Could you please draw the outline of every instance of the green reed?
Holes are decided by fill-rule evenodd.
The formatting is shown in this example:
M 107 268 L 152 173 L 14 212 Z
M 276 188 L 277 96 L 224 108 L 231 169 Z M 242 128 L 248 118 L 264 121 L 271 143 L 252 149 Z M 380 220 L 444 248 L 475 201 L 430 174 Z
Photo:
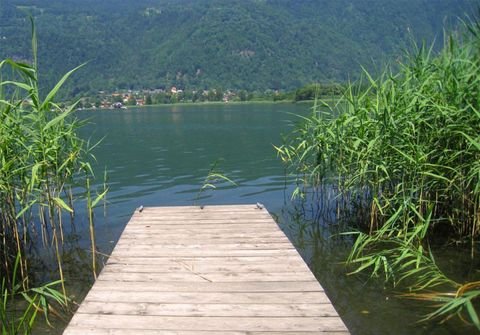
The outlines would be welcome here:
M 202 193 L 208 190 L 214 190 L 217 188 L 216 184 L 220 182 L 226 182 L 233 186 L 238 186 L 235 182 L 226 176 L 219 167 L 219 165 L 222 159 L 216 159 L 211 165 L 208 172 L 199 189 L 194 199 L 193 204 L 197 206 L 202 196 Z
M 435 55 L 431 49 L 421 46 L 406 54 L 397 72 L 387 69 L 380 78 L 373 79 L 366 70 L 361 81 L 348 87 L 336 105 L 317 104 L 283 146 L 276 148 L 280 157 L 298 177 L 297 194 L 325 184 L 335 184 L 339 192 L 336 196 L 339 218 L 354 218 L 360 231 L 351 233 L 356 239 L 347 263 L 356 266 L 354 273 L 368 271 L 374 276 L 381 275 L 394 285 L 403 285 L 410 293 L 407 297 L 438 302 L 441 307 L 429 317 L 443 317 L 456 313 L 467 316 L 480 330 L 480 324 L 475 307 L 480 297 L 480 286 L 478 282 L 458 283 L 446 276 L 436 264 L 429 246 L 430 241 L 452 239 L 461 244 L 470 242 L 473 258 L 480 227 L 480 27 L 473 23 L 470 35 L 452 35 L 445 39 L 442 51 Z
M 32 20 L 32 39 L 33 61 L 31 65 L 7 59 L 0 62 L 0 271 L 2 275 L 1 281 L 6 291 L 2 291 L 2 299 L 7 291 L 14 292 L 20 282 L 24 291 L 30 290 L 28 259 L 30 247 L 37 235 L 41 236 L 44 246 L 54 251 L 62 289 L 63 303 L 67 303 L 62 259 L 64 235 L 63 227 L 65 214 L 73 216 L 75 199 L 73 190 L 82 187 L 82 181 L 94 177 L 88 160 L 92 158 L 88 144 L 75 133 L 84 124 L 74 117 L 75 104 L 64 108 L 55 102 L 55 96 L 65 82 L 77 68 L 69 72 L 43 97 L 39 86 L 37 62 L 37 47 L 34 24 Z M 105 194 L 105 190 L 93 201 L 88 201 L 87 205 L 89 212 Z M 90 195 L 89 183 L 86 192 Z
M 33 288 L 25 289 L 22 284 L 16 280 L 21 258 L 19 253 L 16 258 L 12 275 L 12 281 L 16 284 L 12 287 L 8 287 L 5 276 L 1 281 L 0 286 L 1 291 L 0 298 L 0 324 L 1 334 L 5 335 L 10 334 L 30 334 L 34 323 L 37 317 L 41 313 L 44 315 L 46 323 L 50 325 L 48 317 L 50 313 L 58 313 L 51 304 L 52 301 L 62 307 L 66 307 L 66 297 L 54 287 L 60 284 L 60 280 L 56 281 Z M 19 305 L 22 307 L 19 312 Z

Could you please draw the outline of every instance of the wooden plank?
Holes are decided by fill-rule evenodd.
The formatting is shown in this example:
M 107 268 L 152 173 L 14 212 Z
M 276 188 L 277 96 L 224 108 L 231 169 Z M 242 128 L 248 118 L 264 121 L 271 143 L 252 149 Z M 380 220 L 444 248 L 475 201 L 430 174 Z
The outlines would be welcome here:
M 191 219 L 185 218 L 185 219 L 173 221 L 174 220 L 161 220 L 159 219 L 154 221 L 150 220 L 146 221 L 134 221 L 125 228 L 132 229 L 143 227 L 149 227 L 153 228 L 158 227 L 177 229 L 186 226 L 191 226 L 188 228 L 206 229 L 209 227 L 214 229 L 214 230 L 222 228 L 231 228 L 235 227 L 245 230 L 249 228 L 252 229 L 261 229 L 280 230 L 277 226 L 270 221 L 266 220 L 247 220 L 233 219 L 229 221 L 225 219 L 196 221 L 192 223 Z
M 169 237 L 186 238 L 194 238 L 199 239 L 212 237 L 210 238 L 254 238 L 259 237 L 266 238 L 271 237 L 282 238 L 286 238 L 281 231 L 273 231 L 270 229 L 258 229 L 246 231 L 241 231 L 223 230 L 224 234 L 217 232 L 216 234 L 200 229 L 186 229 L 182 231 L 170 231 L 166 230 L 162 231 L 161 229 L 155 231 L 155 229 L 143 230 L 128 229 L 122 233 L 122 238 L 133 238 L 142 239 L 157 238 L 164 239 Z
M 197 273 L 207 274 L 222 273 L 236 273 L 240 274 L 245 273 L 265 273 L 274 272 L 278 273 L 303 272 L 310 272 L 306 265 L 299 263 L 288 263 L 284 264 L 278 263 L 260 264 L 262 263 L 252 264 L 246 264 L 238 262 L 234 262 L 222 264 L 203 262 L 169 262 L 164 264 L 145 264 L 119 263 L 115 264 L 111 263 L 103 271 L 103 273 L 111 272 L 138 273 L 154 273 L 177 272 L 193 271 Z
M 201 236 L 196 235 L 194 239 L 195 243 L 208 244 L 218 244 L 241 243 L 271 243 L 286 242 L 285 237 L 277 236 L 279 237 L 264 237 L 250 236 L 236 237 L 228 235 L 220 236 L 213 236 L 209 235 Z M 170 235 L 164 236 L 160 235 L 154 236 L 150 235 L 143 235 L 143 237 L 136 237 L 138 235 L 124 234 L 121 240 L 116 244 L 121 246 L 134 245 L 143 245 L 162 244 L 178 242 L 178 244 L 184 244 L 191 243 L 193 239 L 184 236 Z
M 257 263 L 260 264 L 263 262 L 269 262 L 269 264 L 282 264 L 282 261 L 278 259 L 284 257 L 283 263 L 287 265 L 290 264 L 294 264 L 298 265 L 298 257 L 296 263 L 294 256 L 289 251 L 289 255 L 243 256 L 231 256 L 227 255 L 221 256 L 200 256 L 196 258 L 193 256 L 183 256 L 171 257 L 167 259 L 153 256 L 149 257 L 134 255 L 122 257 L 122 258 L 114 256 L 107 261 L 116 264 L 137 264 L 139 265 L 145 263 L 150 265 L 157 264 L 162 265 L 167 263 L 174 264 L 209 264 L 210 266 L 232 264 L 245 265 Z M 207 244 L 214 247 L 217 244 Z M 304 268 L 308 268 L 305 263 Z M 215 264 L 210 263 L 215 261 Z
M 274 256 L 293 255 L 297 254 L 296 249 L 292 248 L 283 250 L 279 249 L 266 250 L 262 249 L 242 250 L 212 249 L 208 250 L 202 249 L 193 249 L 171 250 L 154 250 L 148 252 L 151 257 L 191 257 L 195 256 L 204 257 L 247 256 L 255 257 L 256 256 L 262 257 L 267 256 Z M 133 247 L 132 249 L 123 248 L 120 250 L 115 250 L 115 257 L 128 256 L 142 256 L 145 254 L 140 251 L 136 251 Z
M 166 237 L 166 236 L 174 238 L 183 238 L 190 237 L 192 241 L 196 238 L 206 238 L 210 237 L 217 238 L 222 238 L 229 235 L 241 237 L 255 237 L 255 234 L 264 235 L 274 237 L 281 237 L 282 232 L 280 231 L 276 232 L 268 229 L 256 229 L 244 230 L 224 229 L 220 228 L 213 233 L 202 229 L 185 229 L 176 231 L 164 230 L 160 228 L 140 227 L 140 229 L 134 228 L 130 228 L 124 232 L 125 235 L 144 234 L 149 234 L 151 239 L 158 237 L 161 239 Z M 289 240 L 285 238 L 285 242 Z
M 317 316 L 330 317 L 338 316 L 335 310 L 330 304 L 235 304 L 231 303 L 215 304 L 165 304 L 138 302 L 134 303 L 116 302 L 103 302 L 85 301 L 76 313 L 91 314 L 108 314 L 131 315 L 166 316 L 180 316 L 189 315 L 193 317 L 313 317 Z
M 170 241 L 173 239 L 177 239 L 180 241 L 190 240 L 194 239 L 199 241 L 206 240 L 248 241 L 258 239 L 280 239 L 284 242 L 285 238 L 281 236 L 282 232 L 261 232 L 255 231 L 255 236 L 252 237 L 252 233 L 245 232 L 235 233 L 230 232 L 230 233 L 223 235 L 214 235 L 203 232 L 192 235 L 180 235 L 177 233 L 170 233 L 166 232 L 163 234 L 151 234 L 136 232 L 126 232 L 122 234 L 120 242 L 127 240 L 134 240 L 137 242 L 149 240 L 162 242 L 166 240 Z M 195 236 L 193 238 L 188 236 Z
M 188 335 L 222 334 L 227 335 L 301 335 L 326 334 L 347 335 L 348 331 L 323 290 L 286 236 L 274 222 L 265 209 L 258 209 L 256 205 L 227 206 L 145 208 L 134 213 L 106 265 L 65 331 L 66 335 L 90 334 L 109 335 L 139 334 Z
M 71 325 L 93 326 L 99 328 L 131 329 L 132 332 L 141 329 L 175 330 L 220 331 L 288 331 L 292 332 L 299 331 L 315 331 L 326 330 L 330 331 L 337 330 L 346 329 L 342 321 L 339 317 L 252 317 L 163 317 L 140 315 L 142 316 L 122 315 L 99 315 L 85 314 L 77 313 L 71 321 Z
M 178 213 L 170 213 L 166 212 L 152 213 L 147 216 L 143 213 L 132 216 L 132 220 L 152 220 L 157 219 L 161 220 L 168 219 L 188 219 L 198 221 L 214 219 L 221 219 L 230 220 L 234 219 L 241 220 L 246 220 L 250 219 L 255 220 L 268 220 L 270 216 L 267 211 L 250 212 L 213 212 L 209 213 L 205 211 L 199 211 L 201 212 Z
M 232 213 L 222 212 L 210 213 L 202 211 L 201 212 L 183 213 L 170 213 L 160 212 L 157 214 L 150 214 L 148 217 L 143 215 L 136 215 L 132 217 L 132 221 L 152 220 L 158 220 L 162 221 L 169 220 L 175 221 L 176 220 L 190 220 L 190 221 L 194 220 L 200 222 L 204 220 L 226 220 L 224 221 L 235 220 L 246 221 L 251 220 L 268 221 L 270 217 L 268 212 L 264 211 L 254 212 L 242 212 Z
M 323 289 L 318 282 L 311 279 L 306 281 L 282 281 L 278 282 L 272 281 L 254 281 L 246 283 L 242 282 L 203 282 L 199 283 L 193 282 L 169 282 L 163 281 L 159 278 L 152 282 L 140 281 L 123 281 L 119 284 L 119 280 L 109 280 L 104 276 L 100 276 L 91 290 L 114 291 L 145 292 L 193 292 L 197 291 L 204 292 L 261 292 L 265 293 L 272 292 L 300 292 L 323 291 Z
M 142 273 L 112 272 L 106 271 L 102 273 L 102 280 L 119 281 L 154 282 L 159 280 L 164 281 L 176 281 L 183 282 L 187 281 L 198 282 L 245 282 L 243 283 L 263 281 L 267 282 L 280 281 L 304 280 L 305 281 L 310 278 L 310 272 L 295 272 L 289 273 L 285 272 L 277 273 L 270 272 L 264 273 L 212 273 L 206 274 L 198 273 L 194 271 L 186 272 Z
M 269 243 L 220 243 L 212 244 L 204 243 L 200 244 L 195 241 L 189 244 L 185 244 L 175 243 L 175 241 L 168 241 L 170 242 L 160 245 L 156 243 L 140 244 L 119 244 L 115 247 L 115 251 L 121 251 L 128 250 L 134 252 L 143 252 L 143 254 L 153 252 L 186 250 L 195 250 L 216 249 L 221 251 L 226 250 L 290 250 L 295 248 L 287 241 L 283 242 Z
M 266 224 L 272 224 L 271 219 L 267 218 L 268 217 L 262 218 L 251 217 L 249 218 L 244 216 L 236 217 L 224 217 L 220 216 L 216 217 L 211 217 L 200 219 L 196 219 L 193 223 L 191 218 L 186 216 L 181 218 L 174 218 L 162 216 L 163 217 L 139 218 L 132 219 L 128 224 L 135 225 L 147 224 L 156 225 L 193 225 L 202 227 L 206 225 L 217 225 L 221 226 L 232 225 L 244 225 L 248 224 L 256 226 L 260 226 Z
M 172 303 L 181 304 L 195 302 L 201 304 L 217 304 L 227 302 L 237 304 L 253 304 L 261 302 L 263 304 L 286 304 L 297 301 L 308 303 L 330 303 L 324 292 L 244 292 L 240 294 L 229 292 L 140 292 L 118 291 L 107 291 L 91 290 L 84 301 L 112 302 L 149 303 Z
M 109 258 L 107 264 L 142 264 L 153 265 L 158 264 L 162 265 L 167 264 L 177 264 L 182 263 L 193 264 L 201 264 L 205 263 L 218 265 L 233 264 L 249 265 L 250 264 L 263 264 L 280 263 L 288 265 L 289 264 L 296 264 L 300 263 L 307 268 L 308 268 L 306 264 L 302 262 L 298 262 L 298 255 L 294 254 L 295 255 L 283 256 L 263 256 L 265 257 L 258 256 L 254 257 L 248 256 L 243 256 L 231 257 L 227 256 L 223 257 L 174 257 L 165 259 L 161 257 L 149 257 L 143 256 L 135 257 L 133 256 L 117 257 L 113 255 Z
M 348 335 L 349 331 L 333 331 L 293 332 L 276 332 L 228 331 L 216 331 L 212 330 L 210 331 L 184 330 L 180 331 L 176 330 L 172 331 L 145 329 L 137 329 L 134 334 L 137 335 Z M 131 330 L 119 329 L 100 329 L 92 327 L 78 327 L 70 329 L 63 334 L 74 335 L 83 335 L 87 334 L 94 335 L 132 335 Z
M 171 212 L 176 213 L 193 213 L 198 212 L 202 213 L 221 212 L 233 213 L 238 212 L 247 212 L 249 213 L 253 210 L 260 213 L 263 211 L 258 209 L 256 205 L 250 204 L 243 205 L 217 205 L 211 206 L 207 205 L 202 207 L 203 206 L 173 206 L 151 207 L 144 207 L 142 213 L 135 211 L 134 215 L 145 214 L 150 215 L 154 213 L 160 213 L 162 214 Z
M 151 225 L 139 225 L 135 226 L 130 226 L 125 229 L 125 233 L 154 233 L 159 235 L 166 234 L 175 234 L 178 236 L 188 236 L 195 237 L 195 234 L 216 235 L 221 235 L 230 233 L 247 234 L 254 235 L 254 232 L 267 233 L 273 234 L 277 231 L 277 236 L 280 236 L 281 231 L 274 228 L 269 228 L 268 226 L 256 227 L 243 227 L 239 226 L 235 227 L 230 226 L 219 226 L 213 230 L 206 229 L 200 226 L 180 229 L 170 229 L 167 227 Z

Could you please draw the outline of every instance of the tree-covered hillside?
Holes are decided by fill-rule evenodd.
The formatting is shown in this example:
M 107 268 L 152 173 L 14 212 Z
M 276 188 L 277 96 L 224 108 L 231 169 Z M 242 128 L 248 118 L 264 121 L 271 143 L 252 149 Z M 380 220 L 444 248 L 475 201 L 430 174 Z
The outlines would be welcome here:
M 174 86 L 182 88 L 267 89 L 292 89 L 311 82 L 342 81 L 359 75 L 361 63 L 371 69 L 386 61 L 394 61 L 408 44 L 412 35 L 418 40 L 424 39 L 430 43 L 436 38 L 441 40 L 443 25 L 451 26 L 456 17 L 474 13 L 478 2 L 473 0 L 251 0 L 0 0 L 0 58 L 11 57 L 18 60 L 31 60 L 30 27 L 26 13 L 33 15 L 37 25 L 40 67 L 43 79 L 50 83 L 56 82 L 61 74 L 78 65 L 88 61 L 87 65 L 74 75 L 69 87 L 70 93 L 75 95 L 100 90 L 154 88 Z

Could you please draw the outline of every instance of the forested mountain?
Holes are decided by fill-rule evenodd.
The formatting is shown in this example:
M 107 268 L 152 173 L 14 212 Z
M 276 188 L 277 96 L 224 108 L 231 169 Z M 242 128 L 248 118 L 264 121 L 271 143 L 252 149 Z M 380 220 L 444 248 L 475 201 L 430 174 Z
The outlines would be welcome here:
M 91 93 L 100 90 L 154 88 L 168 87 L 174 85 L 180 88 L 269 89 L 291 89 L 312 82 L 343 81 L 360 73 L 360 64 L 372 69 L 387 61 L 394 61 L 409 44 L 411 37 L 431 43 L 435 38 L 441 40 L 444 25 L 452 27 L 457 17 L 474 14 L 479 3 L 474 0 L 183 0 L 0 0 L 0 59 L 11 57 L 18 60 L 31 61 L 29 12 L 35 19 L 39 44 L 39 60 L 42 79 L 50 84 L 57 80 L 63 73 L 84 62 L 89 63 L 75 74 L 68 88 L 70 94 Z

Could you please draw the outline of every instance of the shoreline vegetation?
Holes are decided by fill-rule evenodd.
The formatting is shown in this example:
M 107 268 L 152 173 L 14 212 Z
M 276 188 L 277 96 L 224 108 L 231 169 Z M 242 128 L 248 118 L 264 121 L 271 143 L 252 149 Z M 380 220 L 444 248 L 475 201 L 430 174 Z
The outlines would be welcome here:
M 107 108 L 88 108 L 76 109 L 79 110 L 91 111 L 100 110 L 131 110 L 147 108 L 155 107 L 158 108 L 169 108 L 177 106 L 206 106 L 213 105 L 211 106 L 220 105 L 246 105 L 279 104 L 277 105 L 286 104 L 300 104 L 311 105 L 315 104 L 315 99 L 310 100 L 303 100 L 299 101 L 289 100 L 282 100 L 278 101 L 264 100 L 240 101 L 226 102 L 215 101 L 209 102 L 179 102 L 171 104 L 158 104 L 135 106 L 125 106 L 125 108 L 115 108 L 111 107 Z M 339 97 L 330 97 L 328 98 L 322 98 L 322 101 L 328 101 L 332 103 L 336 102 Z
M 63 108 L 55 102 L 55 96 L 76 69 L 69 72 L 44 97 L 40 93 L 37 65 L 37 44 L 34 24 L 32 19 L 32 39 L 33 65 L 26 64 L 7 59 L 0 62 L 0 266 L 0 328 L 3 335 L 30 334 L 38 315 L 44 315 L 47 325 L 51 314 L 60 315 L 68 309 L 70 303 L 65 285 L 63 256 L 66 249 L 66 223 L 74 225 L 75 203 L 82 202 L 86 204 L 91 234 L 91 266 L 94 277 L 97 264 L 92 210 L 106 194 L 106 189 L 99 191 L 93 189 L 89 184 L 94 177 L 89 161 L 94 158 L 91 154 L 91 145 L 77 136 L 77 130 L 84 125 L 74 117 L 75 104 Z M 42 279 L 35 275 L 34 262 L 42 263 Z M 10 80 L 1 79 L 8 72 Z
M 310 116 L 304 118 L 301 124 L 277 151 L 291 173 L 296 176 L 298 186 L 293 195 L 303 197 L 316 192 L 321 195 L 324 188 L 334 184 L 337 191 L 333 199 L 324 194 L 325 202 L 335 200 L 337 219 L 356 229 L 342 233 L 352 239 L 353 245 L 346 263 L 352 274 L 364 274 L 384 281 L 387 286 L 401 292 L 400 297 L 426 302 L 434 309 L 421 320 L 435 320 L 443 322 L 455 316 L 480 331 L 480 278 L 478 269 L 473 269 L 463 277 L 444 271 L 435 261 L 435 253 L 447 246 L 469 247 L 472 261 L 478 257 L 480 228 L 480 21 L 465 22 L 465 31 L 453 33 L 445 38 L 442 50 L 436 53 L 426 46 L 414 44 L 406 59 L 395 72 L 388 68 L 376 79 L 364 70 L 363 81 L 350 85 L 334 107 L 318 100 Z
M 175 87 L 167 89 L 162 89 L 142 91 L 127 91 L 107 93 L 101 90 L 96 97 L 86 97 L 80 98 L 77 104 L 77 109 L 123 109 L 131 107 L 156 106 L 186 104 L 190 105 L 197 104 L 201 105 L 208 104 L 247 103 L 277 103 L 282 102 L 299 103 L 307 101 L 314 101 L 318 94 L 326 99 L 333 99 L 341 94 L 344 85 L 337 83 L 316 83 L 303 86 L 293 91 L 283 92 L 271 90 L 267 90 L 263 92 L 248 92 L 244 90 L 237 91 L 216 89 L 197 91 L 184 91 Z

